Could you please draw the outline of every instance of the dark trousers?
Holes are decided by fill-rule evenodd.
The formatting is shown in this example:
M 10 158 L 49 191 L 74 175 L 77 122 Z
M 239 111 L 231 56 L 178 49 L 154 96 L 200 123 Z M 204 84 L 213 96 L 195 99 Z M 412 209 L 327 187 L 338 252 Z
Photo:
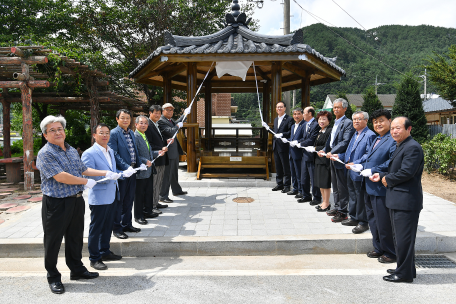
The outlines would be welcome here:
M 132 225 L 132 210 L 135 192 L 136 184 L 136 175 L 134 174 L 130 177 L 126 178 L 122 180 L 118 179 L 118 183 L 120 195 L 116 202 L 113 228 L 113 232 L 122 232 L 124 228 L 131 227 Z
M 157 208 L 157 207 L 159 200 L 159 195 L 161 190 L 164 174 L 165 170 L 165 166 L 164 165 L 162 166 L 156 166 L 156 169 L 157 173 L 153 178 L 153 208 Z
M 299 191 L 297 192 L 302 193 L 301 176 L 301 159 L 293 159 L 290 155 L 290 167 L 291 175 L 292 181 L 291 179 L 293 190 L 295 191 Z
M 179 158 L 174 158 L 176 159 L 169 159 L 169 165 L 165 167 L 165 172 L 163 177 L 163 181 L 160 193 L 160 198 L 163 199 L 169 199 L 169 191 L 170 187 L 171 187 L 173 194 L 177 194 L 183 192 L 183 191 L 178 181 L 178 174 Z
M 419 218 L 420 210 L 400 210 L 390 209 L 390 214 L 397 259 L 397 267 L 395 271 L 396 275 L 403 279 L 412 279 L 416 277 L 415 258 L 415 242 Z
M 152 213 L 153 197 L 153 178 L 147 178 L 143 179 L 136 179 L 136 186 L 134 204 L 134 215 L 135 219 L 139 219 L 144 218 L 144 213 Z
M 314 178 L 315 165 L 314 165 L 313 161 L 302 161 L 301 170 L 301 186 L 302 190 L 303 198 L 312 198 L 312 195 L 315 201 L 321 201 L 321 193 L 319 188 L 315 187 Z
M 365 187 L 363 181 L 353 181 L 348 175 L 347 180 L 347 184 L 349 196 L 349 200 L 348 213 L 351 219 L 358 222 L 361 225 L 367 225 L 368 223 L 365 208 Z
M 100 260 L 104 256 L 111 254 L 110 245 L 111 235 L 116 207 L 115 204 L 118 203 L 115 199 L 112 204 L 100 205 L 89 205 L 91 212 L 91 220 L 89 228 L 88 244 L 89 258 L 90 261 L 96 261 Z
M 57 269 L 57 260 L 63 237 L 65 237 L 65 257 L 66 263 L 73 274 L 79 274 L 84 272 L 88 269 L 81 262 L 82 256 L 84 221 L 85 203 L 83 197 L 54 198 L 43 195 L 42 204 L 42 223 L 44 234 L 44 257 L 48 283 L 61 282 L 61 275 Z
M 276 172 L 276 181 L 277 185 L 286 187 L 290 187 L 291 183 L 291 175 L 289 159 L 289 153 L 279 152 L 276 150 L 274 150 L 274 156 Z
M 396 255 L 393 237 L 392 226 L 389 211 L 385 204 L 386 198 L 385 196 L 376 196 L 365 194 L 365 205 L 367 217 L 371 233 L 372 233 L 374 250 L 378 253 L 382 254 L 390 258 L 396 259 Z
M 334 205 L 335 209 L 345 214 L 347 213 L 348 200 L 349 194 L 348 196 L 347 179 L 347 174 L 346 169 L 339 169 L 335 168 L 333 160 L 330 164 L 331 176 L 331 182 L 333 191 Z

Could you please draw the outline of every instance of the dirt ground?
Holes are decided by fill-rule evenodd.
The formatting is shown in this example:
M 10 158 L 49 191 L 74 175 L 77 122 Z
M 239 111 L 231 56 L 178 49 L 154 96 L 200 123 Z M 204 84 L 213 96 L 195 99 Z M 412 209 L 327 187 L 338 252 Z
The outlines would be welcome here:
M 427 192 L 452 202 L 456 204 L 456 181 L 435 173 L 428 174 L 425 170 L 422 176 L 422 182 L 423 192 Z

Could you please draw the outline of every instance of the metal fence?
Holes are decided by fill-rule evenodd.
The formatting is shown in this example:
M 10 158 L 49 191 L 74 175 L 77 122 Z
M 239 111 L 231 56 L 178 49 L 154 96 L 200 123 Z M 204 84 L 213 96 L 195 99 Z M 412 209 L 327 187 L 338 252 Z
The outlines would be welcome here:
M 438 125 L 432 125 L 428 126 L 428 127 L 431 139 L 432 138 L 436 135 L 440 133 L 447 135 L 448 135 L 452 138 L 456 138 L 456 124 L 446 124 L 442 126 Z

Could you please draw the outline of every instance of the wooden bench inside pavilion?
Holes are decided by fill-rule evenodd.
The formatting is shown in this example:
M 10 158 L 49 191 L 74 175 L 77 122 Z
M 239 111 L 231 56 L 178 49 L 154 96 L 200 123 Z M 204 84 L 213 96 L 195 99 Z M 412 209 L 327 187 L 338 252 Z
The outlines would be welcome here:
M 211 93 L 257 93 L 257 87 L 262 96 L 261 104 L 263 120 L 272 127 L 276 117 L 275 104 L 282 100 L 282 92 L 298 89 L 302 89 L 301 107 L 310 106 L 310 86 L 339 81 L 346 72 L 335 64 L 335 60 L 325 57 L 303 42 L 303 32 L 299 30 L 292 34 L 280 36 L 268 36 L 252 31 L 248 28 L 249 20 L 244 13 L 240 13 L 238 1 L 233 0 L 232 13 L 226 14 L 226 27 L 213 34 L 205 36 L 177 36 L 167 32 L 165 36 L 165 45 L 158 48 L 137 67 L 130 75 L 134 82 L 164 87 L 164 103 L 172 102 L 172 89 L 187 91 L 187 105 L 189 106 L 197 92 L 197 88 L 202 84 L 202 91 L 205 97 L 205 127 L 200 133 L 197 121 L 197 108 L 195 102 L 185 125 L 186 137 L 182 143 L 186 146 L 187 172 L 198 172 L 198 178 L 207 177 L 258 177 L 269 179 L 269 172 L 275 171 L 272 149 L 272 135 L 263 128 L 248 128 L 258 136 L 241 136 L 240 132 L 246 130 L 231 124 L 225 128 L 236 133 L 231 135 L 222 135 L 224 128 L 212 126 Z M 217 76 L 216 62 L 252 62 L 245 79 L 227 74 Z M 243 168 L 245 173 L 230 173 L 230 169 Z M 204 169 L 220 169 L 216 172 L 205 173 Z

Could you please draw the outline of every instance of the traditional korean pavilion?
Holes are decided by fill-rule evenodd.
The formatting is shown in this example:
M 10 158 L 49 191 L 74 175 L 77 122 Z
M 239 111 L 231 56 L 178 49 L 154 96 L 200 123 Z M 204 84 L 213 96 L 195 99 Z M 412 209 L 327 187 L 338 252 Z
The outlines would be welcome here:
M 211 152 L 222 142 L 235 144 L 237 152 L 240 145 L 257 147 L 257 157 L 266 158 L 266 166 L 273 161 L 271 154 L 272 147 L 270 138 L 268 143 L 268 133 L 263 130 L 260 138 L 240 139 L 221 139 L 213 136 L 211 117 L 211 93 L 257 93 L 253 65 L 249 68 L 245 81 L 240 78 L 226 74 L 218 79 L 214 62 L 225 62 L 254 61 L 259 88 L 259 92 L 263 93 L 262 108 L 264 120 L 270 124 L 277 115 L 274 104 L 282 100 L 282 92 L 302 88 L 302 108 L 310 105 L 310 87 L 316 85 L 337 81 L 345 74 L 344 70 L 335 64 L 335 59 L 327 58 L 303 42 L 303 31 L 299 30 L 292 34 L 280 36 L 263 35 L 249 29 L 250 18 L 240 11 L 238 0 L 233 0 L 232 13 L 226 14 L 226 27 L 211 35 L 195 37 L 178 36 L 165 32 L 165 45 L 158 48 L 143 61 L 130 75 L 134 82 L 164 87 L 164 103 L 171 102 L 172 89 L 187 91 L 187 103 L 190 104 L 207 72 L 211 70 L 203 85 L 205 96 L 205 138 L 198 136 L 196 103 L 193 104 L 192 111 L 187 120 L 187 172 L 196 172 L 199 158 L 199 166 L 204 165 L 201 161 L 204 155 L 215 157 Z M 243 167 L 249 163 L 248 157 L 237 157 L 234 162 L 228 158 L 208 161 L 218 164 L 217 168 L 223 168 L 223 164 L 228 161 L 227 168 L 237 164 Z

